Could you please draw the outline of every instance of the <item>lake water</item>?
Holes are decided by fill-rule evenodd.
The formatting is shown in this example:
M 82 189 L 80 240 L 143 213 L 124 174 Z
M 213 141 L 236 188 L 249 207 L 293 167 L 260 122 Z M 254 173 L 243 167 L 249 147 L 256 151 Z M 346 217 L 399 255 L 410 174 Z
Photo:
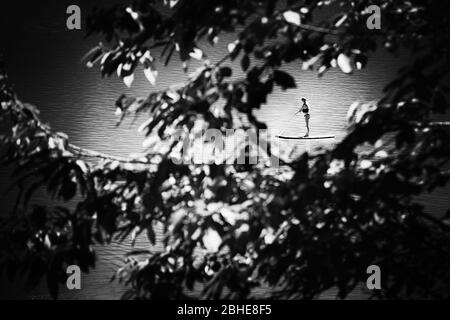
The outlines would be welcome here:
M 67 132 L 73 144 L 118 156 L 125 156 L 141 150 L 142 137 L 135 131 L 139 124 L 132 126 L 127 121 L 120 127 L 115 127 L 114 102 L 121 93 L 143 96 L 154 90 L 165 88 L 186 78 L 178 61 L 174 60 L 167 69 L 161 69 L 156 87 L 151 87 L 141 72 L 137 73 L 133 86 L 129 89 L 116 77 L 101 79 L 98 69 L 86 69 L 79 59 L 99 40 L 95 38 L 84 39 L 84 31 L 69 31 L 65 29 L 66 9 L 69 4 L 79 4 L 83 15 L 88 12 L 91 6 L 87 1 L 41 1 L 34 3 L 17 0 L 12 4 L 2 4 L 0 11 L 0 50 L 5 54 L 10 76 L 17 92 L 23 101 L 31 102 L 39 107 L 42 119 L 50 123 L 55 130 Z M 372 56 L 366 69 L 351 75 L 344 75 L 337 71 L 330 71 L 322 78 L 318 78 L 316 73 L 301 71 L 301 64 L 291 64 L 284 69 L 296 77 L 298 88 L 284 92 L 277 90 L 258 114 L 261 120 L 267 121 L 270 131 L 287 135 L 301 135 L 305 132 L 303 115 L 293 116 L 299 106 L 301 97 L 306 97 L 311 108 L 311 135 L 335 135 L 337 141 L 344 136 L 346 128 L 346 115 L 349 105 L 356 100 L 367 101 L 379 98 L 384 85 L 395 76 L 396 70 L 404 64 L 404 55 L 392 55 L 382 51 Z M 108 282 L 113 272 L 121 263 L 123 255 L 130 247 L 129 242 L 106 247 L 98 247 L 98 267 L 83 279 L 83 289 L 78 292 L 62 292 L 62 298 L 112 299 L 119 298 L 124 289 L 120 284 Z M 12 195 L 4 193 L 8 187 L 9 175 L 6 170 L 0 170 L 0 210 L 4 215 L 13 200 Z M 430 203 L 429 208 L 432 212 L 444 212 L 448 205 L 448 190 L 442 190 L 423 200 Z M 4 284 L 0 294 L 21 297 L 43 298 L 47 296 L 42 288 L 29 292 L 23 291 L 16 286 Z M 207 50 L 212 61 L 218 60 L 223 55 L 226 44 L 234 39 L 230 36 L 222 39 L 217 48 Z M 312 149 L 317 146 L 327 146 L 330 142 L 309 142 L 287 141 L 288 146 L 296 145 L 299 151 Z M 137 247 L 149 246 L 144 238 L 138 242 Z M 364 297 L 362 289 L 356 291 L 353 297 Z M 96 1 L 100 6 L 111 1 Z M 331 292 L 323 298 L 333 298 Z M 194 63 L 189 70 L 196 69 Z

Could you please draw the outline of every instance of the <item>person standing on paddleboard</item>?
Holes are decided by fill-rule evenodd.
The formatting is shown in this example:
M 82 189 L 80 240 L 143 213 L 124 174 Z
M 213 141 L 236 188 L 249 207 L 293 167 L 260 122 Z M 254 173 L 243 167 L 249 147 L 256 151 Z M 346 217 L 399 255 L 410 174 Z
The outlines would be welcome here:
M 309 137 L 310 128 L 309 127 L 309 122 L 310 116 L 309 111 L 309 107 L 307 103 L 305 98 L 303 98 L 301 99 L 303 103 L 300 110 L 295 114 L 297 114 L 301 111 L 304 115 L 306 126 L 307 131 L 304 137 Z

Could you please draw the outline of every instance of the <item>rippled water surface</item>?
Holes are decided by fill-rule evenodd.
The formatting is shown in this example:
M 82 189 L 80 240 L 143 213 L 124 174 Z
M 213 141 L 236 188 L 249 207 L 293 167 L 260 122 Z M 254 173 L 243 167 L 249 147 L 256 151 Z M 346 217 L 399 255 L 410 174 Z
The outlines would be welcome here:
M 54 129 L 68 133 L 72 142 L 80 146 L 111 154 L 124 156 L 141 150 L 142 137 L 135 131 L 139 124 L 131 125 L 127 121 L 120 127 L 115 127 L 114 102 L 121 93 L 141 96 L 181 81 L 186 78 L 178 61 L 174 60 L 168 68 L 160 70 L 160 76 L 156 87 L 151 87 L 141 72 L 137 73 L 133 86 L 129 90 L 118 78 L 101 79 L 98 69 L 86 69 L 80 59 L 97 40 L 93 38 L 84 39 L 84 31 L 65 31 L 65 7 L 78 1 L 39 1 L 38 5 L 18 0 L 15 5 L 6 5 L 6 10 L 0 8 L 0 48 L 5 54 L 11 78 L 21 99 L 37 105 L 41 111 L 42 118 L 51 124 Z M 311 108 L 311 135 L 335 135 L 337 141 L 345 135 L 347 109 L 354 100 L 366 101 L 380 98 L 382 87 L 394 76 L 397 69 L 404 63 L 402 57 L 380 52 L 373 56 L 364 72 L 357 72 L 351 75 L 345 75 L 333 70 L 320 79 L 314 72 L 301 71 L 301 64 L 290 64 L 284 69 L 296 77 L 298 88 L 284 92 L 277 89 L 257 115 L 268 123 L 271 132 L 300 136 L 305 132 L 303 116 L 294 114 L 297 110 L 301 96 L 307 98 Z M 96 269 L 83 280 L 84 287 L 81 293 L 63 292 L 62 298 L 118 298 L 124 289 L 117 283 L 107 284 L 113 272 L 120 264 L 123 254 L 131 247 L 127 243 L 98 248 L 98 264 Z M 448 206 L 448 192 L 443 190 L 424 200 L 434 212 L 443 212 Z M 1 208 L 4 213 L 11 203 L 13 197 L 4 194 L 10 182 L 8 171 L 2 170 L 0 174 Z M 287 146 L 296 145 L 299 151 L 310 150 L 317 146 L 328 146 L 333 140 L 321 141 L 285 141 Z M 218 48 L 208 50 L 211 61 L 219 59 L 224 53 L 225 44 L 233 39 L 231 35 L 222 41 Z M 17 294 L 39 298 L 46 297 L 41 289 L 31 293 L 18 292 Z M 138 243 L 138 247 L 147 247 L 146 239 L 142 238 Z M 354 297 L 363 297 L 362 289 L 355 292 Z M 88 11 L 89 5 L 83 4 L 83 13 Z M 333 298 L 332 292 L 322 297 Z

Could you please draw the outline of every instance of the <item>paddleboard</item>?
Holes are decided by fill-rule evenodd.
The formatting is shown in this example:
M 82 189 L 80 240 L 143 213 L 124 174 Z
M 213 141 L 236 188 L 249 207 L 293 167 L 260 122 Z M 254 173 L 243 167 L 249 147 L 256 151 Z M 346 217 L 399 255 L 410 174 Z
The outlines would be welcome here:
M 323 139 L 332 139 L 336 137 L 334 136 L 318 136 L 300 137 L 295 137 L 285 136 L 277 135 L 276 137 L 280 138 L 281 139 L 289 139 L 302 140 L 306 140 Z

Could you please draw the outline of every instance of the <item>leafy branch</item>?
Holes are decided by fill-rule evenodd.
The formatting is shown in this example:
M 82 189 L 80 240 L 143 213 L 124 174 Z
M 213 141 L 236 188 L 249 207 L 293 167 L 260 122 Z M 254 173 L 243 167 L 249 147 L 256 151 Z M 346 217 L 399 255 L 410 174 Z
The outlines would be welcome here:
M 20 189 L 17 209 L 2 225 L 0 236 L 0 265 L 13 274 L 19 269 L 30 270 L 29 283 L 35 286 L 44 275 L 53 295 L 57 294 L 58 283 L 64 281 L 64 265 L 77 262 L 86 271 L 94 265 L 93 243 L 107 244 L 113 239 L 135 241 L 140 234 L 146 233 L 151 251 L 130 252 L 127 262 L 115 275 L 130 287 L 124 298 L 251 298 L 255 288 L 270 287 L 269 295 L 279 298 L 313 298 L 329 288 L 337 287 L 339 297 L 344 298 L 365 278 L 367 265 L 379 264 L 383 271 L 383 291 L 373 294 L 383 298 L 416 297 L 448 297 L 448 290 L 441 285 L 450 281 L 447 245 L 450 237 L 443 213 L 428 214 L 416 197 L 448 185 L 449 136 L 446 121 L 436 121 L 440 115 L 448 113 L 448 89 L 444 81 L 449 70 L 449 42 L 448 3 L 433 1 L 388 2 L 379 3 L 383 17 L 383 28 L 375 33 L 366 29 L 367 9 L 374 1 L 299 1 L 213 0 L 178 0 L 164 13 L 158 1 L 138 1 L 130 6 L 123 4 L 96 11 L 89 19 L 89 33 L 103 34 L 113 47 L 98 46 L 86 56 L 88 67 L 98 63 L 103 77 L 118 73 L 128 87 L 132 85 L 136 68 L 140 64 L 148 81 L 155 85 L 158 73 L 154 61 L 154 50 L 161 48 L 166 66 L 176 52 L 186 71 L 190 59 L 208 60 L 205 52 L 198 47 L 203 39 L 214 45 L 223 33 L 237 33 L 238 41 L 227 45 L 228 52 L 216 64 L 206 63 L 184 83 L 137 98 L 122 95 L 117 99 L 116 108 L 122 119 L 128 114 L 148 113 L 148 119 L 139 127 L 144 133 L 145 161 L 115 157 L 70 145 L 64 134 L 54 133 L 37 119 L 37 109 L 19 102 L 4 73 L 0 73 L 1 121 L 12 129 L 1 140 L 1 163 L 16 165 L 14 176 Z M 277 86 L 284 91 L 296 87 L 295 78 L 281 68 L 288 63 L 301 62 L 302 71 L 314 70 L 321 76 L 331 68 L 338 68 L 346 75 L 365 68 L 369 56 L 380 44 L 393 52 L 400 46 L 421 50 L 386 88 L 382 97 L 374 103 L 355 103 L 348 110 L 349 127 L 347 135 L 330 150 L 303 155 L 278 169 L 264 165 L 176 164 L 169 158 L 180 143 L 170 143 L 174 130 L 181 129 L 186 135 L 209 128 L 225 131 L 230 128 L 267 128 L 254 115 Z M 26 207 L 32 196 L 40 188 L 45 188 L 54 199 L 63 201 L 67 208 Z M 312 16 L 323 6 L 334 14 L 318 23 Z M 233 79 L 233 64 L 239 56 L 244 79 Z M 103 159 L 96 166 L 83 161 L 81 157 Z M 153 250 L 156 243 L 163 243 L 163 251 Z M 162 226 L 162 236 L 157 236 L 156 226 Z M 248 147 L 241 150 L 248 157 Z

